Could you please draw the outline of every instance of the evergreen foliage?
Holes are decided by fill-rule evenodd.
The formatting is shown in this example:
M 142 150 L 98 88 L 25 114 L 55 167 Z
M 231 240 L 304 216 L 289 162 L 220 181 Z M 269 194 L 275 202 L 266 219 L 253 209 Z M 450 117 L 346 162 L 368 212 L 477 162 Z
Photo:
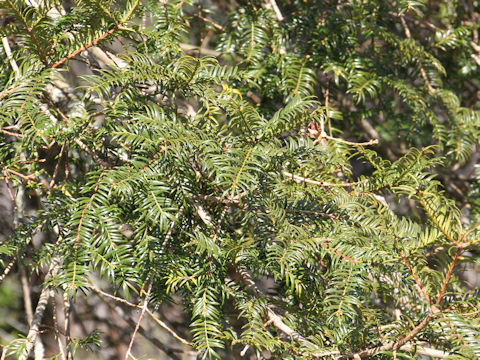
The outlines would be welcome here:
M 277 1 L 279 14 L 269 1 L 241 1 L 220 26 L 208 18 L 221 11 L 216 5 L 194 1 L 47 1 L 1 0 L 3 25 L 0 70 L 0 167 L 18 218 L 12 235 L 0 245 L 3 279 L 11 271 L 10 261 L 47 276 L 43 284 L 75 302 L 94 292 L 99 283 L 117 299 L 140 299 L 143 312 L 179 300 L 189 318 L 189 340 L 201 359 L 239 357 L 240 352 L 278 359 L 347 358 L 418 358 L 422 355 L 455 359 L 480 358 L 479 300 L 463 282 L 460 270 L 478 263 L 478 178 L 468 178 L 470 194 L 454 201 L 441 169 L 468 162 L 480 136 L 480 112 L 470 94 L 478 89 L 476 24 L 468 22 L 459 2 L 387 1 Z M 218 55 L 203 56 L 201 46 L 192 52 L 187 44 L 205 29 L 213 34 Z M 4 346 L 4 353 L 26 359 L 32 336 L 26 333 Z M 67 338 L 66 353 L 84 344 L 100 342 L 95 332 L 85 339 Z M 28 213 L 22 209 L 27 198 L 39 200 L 36 211 Z M 47 235 L 41 244 L 32 245 L 32 237 L 39 232 Z M 353 165 L 361 162 L 367 170 L 359 175 Z M 472 212 L 466 216 L 460 209 L 468 205 Z M 410 151 L 394 145 L 404 143 Z

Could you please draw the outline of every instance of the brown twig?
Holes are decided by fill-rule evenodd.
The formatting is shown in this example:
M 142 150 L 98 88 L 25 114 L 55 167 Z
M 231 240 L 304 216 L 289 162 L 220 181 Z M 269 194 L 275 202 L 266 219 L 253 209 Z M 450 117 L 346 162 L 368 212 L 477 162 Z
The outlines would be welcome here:
M 11 132 L 7 130 L 3 129 L 2 128 L 2 133 L 12 136 L 20 138 L 24 137 L 24 135 L 22 134 Z
M 36 180 L 34 176 L 33 175 L 29 175 L 31 176 L 24 175 L 14 170 L 10 169 L 5 169 L 5 171 L 15 175 L 22 178 L 23 179 L 28 182 L 35 182 Z
M 168 11 L 167 2 L 166 0 L 160 0 L 160 2 L 163 6 L 165 18 L 167 23 L 169 23 L 170 22 L 169 15 Z
M 71 316 L 72 310 L 70 296 L 67 292 L 63 293 L 64 316 L 64 326 L 66 345 L 67 345 L 65 350 L 66 352 L 66 356 L 67 360 L 72 360 L 73 358 L 72 340 L 71 335 Z
M 473 54 L 473 53 L 470 55 L 473 60 L 475 61 L 478 66 L 480 66 L 480 46 L 475 43 L 474 41 L 470 42 L 470 43 L 473 48 L 477 53 L 478 54 Z
M 417 59 L 419 66 L 420 73 L 427 87 L 429 93 L 434 94 L 435 94 L 435 90 L 432 86 L 428 78 L 420 59 L 417 58 Z M 400 15 L 400 18 L 401 24 L 404 30 L 405 36 L 409 39 L 411 39 L 411 34 L 405 19 L 404 15 Z
M 24 308 L 28 325 L 30 326 L 32 325 L 33 317 L 32 305 L 31 296 L 30 286 L 28 282 L 27 275 L 26 273 L 23 265 L 19 265 L 20 271 L 20 276 L 22 292 L 23 292 Z
M 361 357 L 369 357 L 379 352 L 389 351 L 394 350 L 399 350 L 406 344 L 411 340 L 421 331 L 427 326 L 436 314 L 441 312 L 437 307 L 442 301 L 451 278 L 453 274 L 453 271 L 460 257 L 462 250 L 461 248 L 457 248 L 457 250 L 450 264 L 441 289 L 439 294 L 434 305 L 427 316 L 411 330 L 409 334 L 395 342 L 392 342 L 378 347 L 367 349 L 357 353 Z
M 419 19 L 414 18 L 404 14 L 403 16 L 408 20 L 416 23 L 417 24 L 423 23 L 424 25 L 432 30 L 436 31 L 444 33 L 443 32 L 446 30 L 441 28 L 429 21 L 425 18 Z M 399 17 L 400 15 L 397 13 L 393 12 L 389 12 L 389 15 L 391 15 L 395 17 Z
M 149 283 L 148 289 L 145 296 L 144 303 L 142 307 L 142 311 L 141 312 L 138 320 L 133 333 L 124 358 L 126 360 L 129 358 L 133 344 L 135 337 L 139 329 L 142 320 L 146 311 L 148 304 L 148 302 L 152 287 L 153 283 L 153 279 L 151 279 Z
M 315 239 L 321 246 L 326 248 L 327 249 L 332 251 L 344 259 L 350 262 L 359 262 L 359 260 L 348 256 L 348 255 L 343 254 L 341 251 L 330 246 L 325 242 L 327 242 L 331 241 L 330 239 L 326 238 L 319 238 Z
M 97 45 L 97 44 L 108 36 L 119 30 L 119 26 L 116 25 L 111 29 L 106 32 L 99 37 L 92 41 L 91 43 L 87 44 L 81 48 L 69 54 L 63 58 L 59 60 L 50 66 L 51 68 L 55 68 L 60 66 L 61 65 L 74 57 L 79 54 L 83 51 L 93 46 Z
M 64 150 L 66 145 L 66 141 L 65 141 L 62 146 L 60 152 L 58 156 L 58 160 L 54 169 L 54 170 L 51 181 L 50 182 L 49 187 L 52 188 L 55 183 L 55 179 L 57 175 Z
M 160 153 L 164 152 L 167 148 L 166 146 L 161 146 L 159 150 L 155 153 L 144 167 L 139 171 L 144 172 L 145 172 L 154 161 Z
M 212 239 L 213 242 L 216 242 L 219 232 L 220 232 L 221 224 L 227 212 L 228 208 L 229 207 L 225 206 L 217 222 L 217 223 L 214 235 Z
M 283 175 L 298 183 L 305 183 L 319 186 L 324 187 L 349 187 L 361 184 L 368 182 L 368 178 L 363 180 L 358 182 L 340 183 L 330 183 L 328 182 L 315 180 L 304 177 L 297 175 L 295 175 L 286 171 L 282 171 Z
M 176 334 L 170 327 L 161 320 L 152 312 L 147 308 L 146 311 L 149 316 L 170 334 L 176 339 L 185 345 L 192 346 L 190 342 Z M 99 289 L 93 285 L 89 283 L 89 287 L 98 294 L 104 297 L 107 297 L 124 304 L 130 307 L 139 308 L 141 307 L 136 304 L 130 302 L 126 300 L 107 293 Z
M 421 295 L 423 295 L 426 299 L 431 306 L 432 302 L 428 294 L 417 276 L 414 272 L 413 269 L 409 263 L 407 258 L 402 254 L 401 256 L 402 260 L 409 271 L 415 282 Z
M 239 200 L 235 198 L 230 199 L 228 198 L 224 198 L 216 196 L 198 194 L 194 196 L 196 197 L 194 198 L 198 199 L 220 203 L 227 205 L 235 206 L 240 208 L 244 208 L 243 207 Z
M 16 207 L 15 198 L 14 198 L 11 187 L 10 188 L 9 178 L 5 171 L 4 174 L 4 178 L 7 189 L 7 191 L 9 195 L 11 201 L 14 207 L 15 209 Z
M 463 250 L 462 248 L 457 248 L 457 249 L 453 258 L 450 264 L 441 289 L 439 294 L 435 303 L 438 306 L 444 298 L 445 292 L 447 288 L 451 278 L 453 274 L 453 271 L 460 257 L 460 255 Z
M 206 22 L 211 25 L 215 27 L 218 30 L 223 31 L 223 27 L 217 23 L 212 20 L 205 17 L 200 14 L 196 14 L 194 15 L 203 21 Z
M 159 349 L 166 353 L 171 359 L 176 360 L 181 360 L 181 356 L 176 353 L 184 352 L 184 349 L 178 349 L 162 343 L 156 336 L 149 331 L 147 331 L 144 327 L 140 326 L 138 332 L 155 346 Z M 136 321 L 119 306 L 112 303 L 108 301 L 104 298 L 100 297 L 112 311 L 114 311 L 125 321 L 132 327 L 135 327 Z M 109 326 L 118 326 L 114 319 L 106 318 L 101 320 L 106 321 Z
M 0 92 L 0 99 L 2 99 L 9 95 L 11 93 L 25 86 L 22 84 L 20 85 L 13 85 L 1 91 Z

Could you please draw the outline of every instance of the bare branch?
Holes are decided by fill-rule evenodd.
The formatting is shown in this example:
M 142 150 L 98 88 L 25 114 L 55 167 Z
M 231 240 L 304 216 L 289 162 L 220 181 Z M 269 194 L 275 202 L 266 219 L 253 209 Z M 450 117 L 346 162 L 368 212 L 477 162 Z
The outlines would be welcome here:
M 125 360 L 129 360 L 128 359 L 130 355 L 134 340 L 137 333 L 139 329 L 141 322 L 143 318 L 148 305 L 148 302 L 152 287 L 153 283 L 153 279 L 152 278 L 149 282 L 148 289 L 146 293 L 144 303 L 142 307 L 142 311 L 141 312 L 138 320 L 133 333 L 125 355 Z
M 185 345 L 192 346 L 192 344 L 187 340 L 181 337 L 177 334 L 166 324 L 162 321 L 152 312 L 147 308 L 146 311 L 152 318 L 156 322 L 176 339 Z M 104 297 L 107 297 L 131 307 L 139 308 L 139 305 L 131 303 L 126 300 L 104 292 L 96 287 L 90 283 L 89 287 L 98 294 Z
M 281 22 L 282 20 L 283 22 L 284 18 L 275 0 L 269 0 L 269 6 L 275 13 L 277 20 Z
M 25 349 L 22 353 L 19 358 L 21 360 L 27 360 L 30 353 L 33 348 L 39 332 L 39 327 L 49 299 L 50 297 L 50 291 L 49 286 L 44 286 L 41 292 L 33 317 L 32 323 L 28 332 L 27 336 Z M 50 279 L 56 275 L 60 268 L 60 256 L 54 256 L 45 278 L 45 284 Z
M 318 138 L 314 141 L 314 145 L 315 144 L 321 141 L 321 138 L 324 138 L 333 141 L 353 146 L 367 146 L 374 145 L 379 143 L 378 139 L 368 140 L 370 141 L 364 142 L 352 142 L 330 136 L 325 134 L 325 135 L 320 138 Z
M 11 49 L 9 44 L 8 39 L 5 35 L 3 38 L 2 36 L 2 43 L 5 50 L 5 54 L 6 54 L 12 68 L 16 75 L 17 77 L 19 74 L 19 69 L 17 64 L 14 58 L 13 58 Z
M 181 360 L 181 356 L 180 356 L 175 353 L 179 352 L 183 352 L 183 350 L 174 348 L 164 344 L 155 336 L 150 332 L 145 329 L 140 325 L 138 332 L 155 346 L 167 354 L 171 358 L 175 360 Z M 121 318 L 127 322 L 130 326 L 135 327 L 136 323 L 131 317 L 130 315 L 126 313 L 120 306 L 114 305 L 108 302 L 106 302 L 104 298 L 101 298 L 108 306 L 118 314 Z M 105 320 L 109 322 L 109 319 L 105 319 Z
M 435 90 L 432 86 L 428 78 L 420 59 L 417 58 L 417 63 L 418 61 L 420 73 L 427 87 L 429 93 L 434 94 L 435 94 Z M 411 34 L 405 19 L 404 15 L 400 15 L 400 19 L 405 35 L 408 39 L 411 39 Z
M 203 21 L 206 22 L 211 25 L 215 27 L 218 30 L 222 31 L 223 29 L 223 27 L 217 23 L 212 20 L 202 16 L 203 15 L 198 14 L 194 15 Z
M 57 308 L 55 296 L 55 292 L 52 288 L 50 291 L 50 296 L 53 300 L 52 305 L 53 309 L 52 310 L 52 318 L 54 325 L 55 336 L 57 341 L 58 346 L 61 360 L 65 360 L 66 358 L 64 348 L 60 335 L 57 316 Z
M 328 182 L 315 180 L 293 174 L 286 171 L 282 171 L 283 175 L 298 183 L 305 183 L 319 186 L 324 187 L 349 187 L 361 184 L 368 182 L 368 179 L 363 180 L 358 182 L 342 183 L 330 183 Z

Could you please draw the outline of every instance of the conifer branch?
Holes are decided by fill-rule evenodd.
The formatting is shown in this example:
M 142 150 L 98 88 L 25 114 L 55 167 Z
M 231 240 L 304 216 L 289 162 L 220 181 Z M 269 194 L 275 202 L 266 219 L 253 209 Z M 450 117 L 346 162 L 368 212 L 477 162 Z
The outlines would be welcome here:
M 70 286 L 71 289 L 75 289 L 77 284 L 75 284 L 77 273 L 77 262 L 78 250 L 80 243 L 80 239 L 82 226 L 85 219 L 86 212 L 93 202 L 93 201 L 97 195 L 97 192 L 99 188 L 104 175 L 105 175 L 105 171 L 101 173 L 95 188 L 87 203 L 82 210 L 76 231 L 76 235 L 74 244 L 73 265 L 73 274 Z
M 462 345 L 466 347 L 467 345 L 461 334 L 459 333 L 457 328 L 449 321 L 445 314 L 442 313 L 442 317 L 451 330 L 455 332 L 457 339 L 461 341 Z M 446 311 L 441 311 L 444 312 Z
M 367 349 L 353 353 L 345 353 L 335 350 L 331 350 L 301 354 L 317 359 L 327 357 L 340 358 L 345 357 L 353 359 L 370 357 L 378 353 L 393 350 L 411 352 L 416 352 L 424 355 L 431 356 L 435 355 L 441 358 L 446 358 L 449 354 L 439 350 L 432 348 L 407 344 L 412 339 L 422 330 L 426 327 L 435 314 L 431 311 L 419 324 L 412 329 L 408 335 L 396 342 L 392 342 L 376 347 Z M 311 349 L 315 349 L 318 346 L 312 343 L 290 327 L 286 325 L 282 318 L 276 314 L 271 306 L 267 306 L 267 316 L 269 320 L 275 327 L 302 344 Z M 250 274 L 245 269 L 237 269 L 234 277 L 238 277 L 246 287 L 263 297 L 265 296 L 258 287 Z
M 95 188 L 87 203 L 82 210 L 77 229 L 76 234 L 74 247 L 77 248 L 80 242 L 80 235 L 82 226 L 85 216 L 86 212 L 93 202 L 96 196 L 102 180 L 105 174 L 103 171 L 100 175 Z
M 184 210 L 184 205 L 182 204 L 179 208 L 176 214 L 174 219 L 171 223 L 169 227 L 164 240 L 161 247 L 163 251 L 164 248 L 165 250 L 165 248 L 168 243 L 169 239 L 170 239 L 174 229 L 175 225 L 178 221 Z
M 162 4 L 165 17 L 165 18 L 168 24 L 169 22 L 170 24 L 170 17 L 168 12 L 167 1 L 168 0 L 160 0 L 161 5 Z
M 28 34 L 34 43 L 36 48 L 39 53 L 41 58 L 44 65 L 48 65 L 48 60 L 45 53 L 38 40 L 33 30 L 29 25 L 26 19 L 21 12 L 15 5 L 11 0 L 6 0 L 10 6 L 21 20 Z
M 400 253 L 400 258 L 401 256 L 402 261 L 407 268 L 410 273 L 416 284 L 416 289 L 420 296 L 425 298 L 430 305 L 433 304 L 425 288 L 422 284 L 420 280 L 414 271 L 412 266 L 410 265 L 409 261 L 400 248 L 395 234 L 390 225 L 384 217 L 381 218 L 390 235 L 394 241 L 395 245 Z M 388 208 L 391 218 L 393 219 L 394 214 L 385 200 L 384 198 L 381 202 L 375 194 L 372 196 L 378 201 L 377 206 L 380 211 L 380 204 Z
M 424 195 L 422 191 L 418 191 L 417 193 L 419 200 L 420 203 L 431 220 L 444 235 L 452 244 L 459 244 L 459 241 L 456 240 L 447 230 L 447 229 L 442 226 L 436 217 L 432 212 L 430 208 L 426 202 L 424 198 Z
M 475 220 L 474 199 L 462 189 L 479 185 L 471 181 L 476 156 L 465 162 L 477 149 L 479 111 L 472 107 L 477 96 L 472 74 L 480 56 L 476 30 L 471 40 L 472 19 L 478 17 L 469 2 L 453 27 L 441 29 L 447 22 L 433 4 L 425 4 L 423 21 L 404 13 L 417 5 L 390 3 L 386 22 L 378 28 L 378 14 L 367 5 L 352 12 L 323 3 L 282 4 L 277 0 L 243 1 L 236 10 L 233 5 L 202 3 L 199 14 L 185 14 L 184 1 L 143 6 L 140 0 L 122 2 L 78 1 L 65 8 L 55 2 L 6 0 L 7 9 L 0 10 L 0 25 L 6 28 L 0 51 L 5 55 L 0 102 L 0 158 L 6 209 L 30 215 L 15 218 L 12 235 L 0 243 L 1 281 L 21 270 L 15 264 L 24 260 L 38 270 L 58 255 L 65 265 L 42 286 L 53 293 L 52 280 L 64 290 L 65 330 L 66 348 L 52 355 L 70 360 L 76 344 L 98 341 L 96 332 L 77 342 L 73 336 L 78 302 L 93 306 L 76 291 L 90 284 L 94 272 L 108 289 L 134 289 L 137 304 L 123 297 L 92 290 L 131 327 L 123 356 L 134 358 L 136 336 L 143 333 L 174 359 L 187 352 L 156 341 L 145 329 L 145 318 L 173 341 L 193 347 L 200 357 L 230 356 L 232 351 L 245 356 L 267 349 L 273 359 L 289 353 L 295 357 L 334 360 L 427 355 L 446 358 L 450 349 L 478 353 L 480 345 L 464 333 L 479 335 L 471 323 L 479 313 L 462 284 L 455 281 L 460 263 L 474 264 L 474 257 L 461 255 L 479 242 Z M 152 312 L 166 296 L 177 302 L 183 328 L 191 330 L 191 344 Z M 31 243 L 31 233 L 39 226 L 61 225 L 63 237 L 56 245 L 46 238 Z M 457 164 L 450 171 L 459 175 L 444 194 L 439 185 L 452 183 L 435 157 L 444 155 Z M 179 42 L 200 38 L 204 47 L 215 32 L 218 52 Z M 12 181 L 29 191 L 33 202 L 15 202 Z M 26 345 L 32 337 L 7 344 L 9 356 L 23 356 L 18 341 Z M 98 47 L 113 39 L 120 44 L 111 56 Z M 454 51 L 468 47 L 469 64 L 459 63 Z M 92 321 L 114 324 L 95 309 Z M 136 293 L 136 283 L 155 268 L 140 290 Z M 115 345 L 107 340 L 101 346 L 99 357 Z M 448 189 L 457 189 L 462 198 L 448 199 Z M 44 277 L 35 278 L 23 287 L 42 284 Z M 52 330 L 45 337 L 60 333 L 54 317 Z M 142 24 L 127 24 L 138 13 Z M 438 340 L 432 335 L 439 326 L 444 332 Z M 76 58 L 83 62 L 81 68 L 67 62 Z M 405 149 L 410 142 L 426 151 Z M 69 67 L 68 76 L 62 77 L 60 67 Z M 125 334 L 124 323 L 112 330 Z M 435 41 L 418 40 L 435 34 Z M 381 126 L 382 141 L 374 128 Z M 440 144 L 434 153 L 428 145 Z M 321 101 L 310 95 L 323 93 Z M 210 19 L 226 19 L 222 25 Z M 229 345 L 242 345 L 238 352 Z M 191 323 L 183 317 L 191 312 Z M 459 209 L 471 206 L 471 213 Z
M 379 353 L 389 351 L 396 350 L 396 351 L 400 350 L 402 346 L 415 337 L 419 332 L 425 328 L 433 317 L 432 311 L 427 316 L 410 331 L 406 336 L 401 338 L 395 342 L 390 342 L 383 345 L 371 348 L 366 349 L 355 353 L 348 354 L 348 358 L 355 358 L 355 356 L 362 358 L 367 358 Z

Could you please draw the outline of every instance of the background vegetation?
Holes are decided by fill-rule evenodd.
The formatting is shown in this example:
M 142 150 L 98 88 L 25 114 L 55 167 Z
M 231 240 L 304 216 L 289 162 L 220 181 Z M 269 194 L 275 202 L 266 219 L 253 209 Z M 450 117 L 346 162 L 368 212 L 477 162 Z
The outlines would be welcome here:
M 1 0 L 0 93 L 0 167 L 1 171 L 0 318 L 1 358 L 102 359 L 190 358 L 253 359 L 386 359 L 409 358 L 478 359 L 480 355 L 478 277 L 477 272 L 480 237 L 479 177 L 478 168 L 480 43 L 478 37 L 478 0 L 450 1 L 301 0 L 225 1 Z

